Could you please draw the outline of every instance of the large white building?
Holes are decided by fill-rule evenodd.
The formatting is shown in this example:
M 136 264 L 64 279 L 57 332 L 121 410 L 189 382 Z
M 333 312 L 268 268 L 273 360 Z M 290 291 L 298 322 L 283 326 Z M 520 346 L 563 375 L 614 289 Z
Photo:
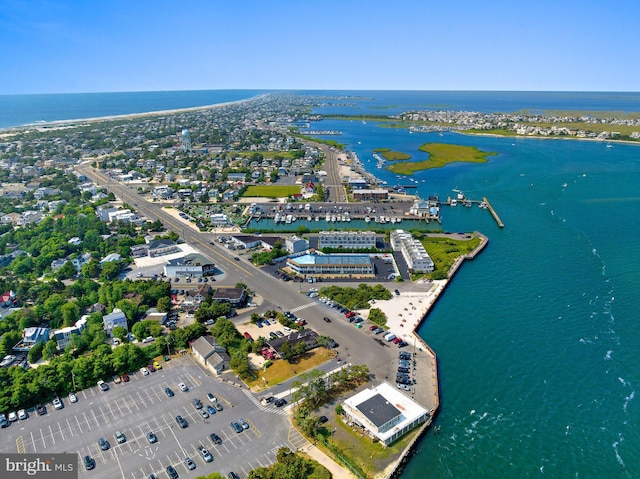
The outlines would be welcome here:
M 400 438 L 411 430 L 427 421 L 431 413 L 407 396 L 384 381 L 377 386 L 362 391 L 342 403 L 344 415 L 351 421 L 362 426 L 369 434 L 387 446 Z
M 361 231 L 324 231 L 319 233 L 318 242 L 318 249 L 327 248 L 360 249 L 368 249 L 376 247 L 376 232 L 363 230 Z
M 371 278 L 375 277 L 374 266 L 369 256 L 365 254 L 307 254 L 287 259 L 286 263 L 289 268 L 299 274 L 305 277 L 345 277 L 349 278 L 354 276 L 362 278 L 370 277 Z
M 390 240 L 393 250 L 401 253 L 407 264 L 409 269 L 415 272 L 419 271 L 426 272 L 432 272 L 434 269 L 434 263 L 420 242 L 412 237 L 411 233 L 401 230 L 393 230 L 390 234 Z

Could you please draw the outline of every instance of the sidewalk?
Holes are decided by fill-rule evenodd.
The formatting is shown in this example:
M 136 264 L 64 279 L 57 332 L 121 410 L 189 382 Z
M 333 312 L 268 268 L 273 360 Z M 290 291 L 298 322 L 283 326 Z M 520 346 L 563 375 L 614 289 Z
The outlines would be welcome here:
M 329 470 L 332 475 L 332 479 L 352 479 L 356 477 L 348 471 L 340 466 L 335 461 L 330 458 L 322 451 L 312 444 L 309 445 L 299 450 L 299 452 L 304 453 L 321 464 Z

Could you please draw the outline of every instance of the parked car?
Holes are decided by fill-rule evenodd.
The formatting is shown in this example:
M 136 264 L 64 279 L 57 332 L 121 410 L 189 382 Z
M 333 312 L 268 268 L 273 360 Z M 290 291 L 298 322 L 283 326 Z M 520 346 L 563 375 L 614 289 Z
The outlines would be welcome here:
M 115 436 L 118 443 L 121 444 L 125 442 L 126 442 L 126 436 L 119 430 L 115 432 Z
M 328 418 L 324 415 L 319 418 L 319 423 L 323 424 L 327 422 L 328 422 Z
M 109 389 L 109 385 L 102 380 L 98 380 L 97 384 L 101 391 L 108 391 Z
M 57 397 L 55 398 L 54 398 L 52 402 L 54 409 L 61 410 L 64 406 L 61 400 Z
M 186 466 L 189 470 L 194 470 L 196 467 L 196 465 L 191 458 L 187 457 L 186 457 L 184 461 L 184 462 Z
M 235 421 L 231 421 L 231 426 L 237 433 L 241 433 L 243 430 L 242 426 L 237 422 Z
M 216 413 L 216 409 L 211 405 L 209 403 L 206 407 L 207 412 L 211 415 L 212 415 Z
M 331 321 L 331 319 L 330 318 L 325 316 L 323 319 L 325 322 L 330 323 Z
M 242 427 L 245 430 L 250 428 L 249 424 L 243 419 L 241 417 L 238 421 Z
M 408 360 L 412 359 L 411 358 L 411 354 L 409 352 L 403 351 L 399 353 L 399 359 Z
M 168 397 L 172 397 L 174 396 L 174 392 L 168 387 L 166 387 L 164 391 L 167 396 Z
M 198 409 L 202 409 L 203 407 L 202 403 L 201 402 L 198 398 L 194 398 L 192 402 L 193 402 L 195 408 Z
M 125 383 L 130 381 L 130 379 L 129 375 L 125 373 L 124 375 L 123 373 L 121 377 L 123 382 Z
M 170 465 L 166 467 L 166 471 L 170 479 L 178 479 L 179 476 L 176 470 Z M 178 278 L 175 279 L 178 280 Z
M 147 367 L 148 371 L 153 372 L 157 371 L 156 370 L 154 366 L 152 365 L 154 364 L 149 364 Z
M 146 436 L 149 443 L 152 444 L 156 443 L 158 440 L 156 435 L 151 431 L 150 431 L 148 432 L 147 432 Z
M 94 459 L 90 456 L 89 455 L 85 455 L 84 458 L 84 466 L 86 470 L 90 470 L 94 469 L 96 464 Z
M 397 387 L 400 389 L 407 391 L 411 391 L 411 386 L 407 384 L 399 383 L 397 383 Z
M 120 376 L 114 375 L 113 378 L 112 378 L 115 384 L 119 384 L 121 383 L 121 379 Z
M 99 446 L 100 446 L 101 450 L 105 451 L 109 449 L 110 447 L 110 445 L 108 441 L 104 438 L 100 438 L 98 442 Z
M 181 415 L 177 415 L 179 416 L 176 416 L 176 421 L 178 425 L 182 428 L 186 428 L 188 427 L 188 423 Z
M 68 397 L 70 402 L 73 403 L 75 403 L 79 400 L 74 392 L 70 392 Z
M 222 442 L 221 438 L 217 435 L 217 434 L 213 433 L 209 435 L 211 439 L 214 444 L 221 444 Z
M 16 412 L 10 412 L 8 415 L 8 420 L 9 422 L 13 422 L 18 421 L 18 416 Z
M 149 375 L 150 374 L 148 369 L 146 367 L 142 367 L 140 370 L 141 373 L 145 376 Z
M 277 407 L 281 407 L 285 405 L 286 404 L 286 400 L 282 398 L 279 398 L 274 401 L 274 405 Z
M 28 414 L 25 409 L 20 409 L 17 413 L 18 417 L 20 420 L 24 420 L 28 419 Z
M 239 476 L 234 472 L 232 471 L 228 473 L 228 478 L 231 479 L 239 479 Z
M 410 369 L 405 367 L 399 366 L 397 370 L 399 371 L 397 372 L 408 373 L 410 372 Z
M 204 461 L 207 462 L 211 462 L 213 461 L 213 457 L 209 451 L 205 448 L 204 447 L 200 447 L 199 449 L 200 453 L 202 456 Z
M 186 392 L 188 391 L 188 387 L 183 383 L 179 383 L 179 389 L 184 392 Z
M 400 348 L 405 347 L 409 344 L 406 341 L 402 340 L 398 342 L 397 345 Z
M 209 418 L 209 416 L 208 412 L 204 409 L 200 409 L 199 412 L 200 415 L 205 419 Z
M 40 403 L 36 405 L 36 412 L 38 416 L 41 416 L 46 414 L 47 413 L 46 406 Z

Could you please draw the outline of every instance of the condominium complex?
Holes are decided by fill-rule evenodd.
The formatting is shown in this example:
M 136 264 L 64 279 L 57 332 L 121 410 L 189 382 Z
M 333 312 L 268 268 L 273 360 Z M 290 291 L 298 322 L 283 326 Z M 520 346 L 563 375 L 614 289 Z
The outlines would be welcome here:
M 376 248 L 376 234 L 372 231 L 324 231 L 319 233 L 318 242 L 318 249 L 327 248 L 360 249 Z
M 409 269 L 415 271 L 430 272 L 434 270 L 434 263 L 420 242 L 412 237 L 410 233 L 403 230 L 395 230 L 390 233 L 390 239 L 393 250 L 401 253 L 407 264 Z

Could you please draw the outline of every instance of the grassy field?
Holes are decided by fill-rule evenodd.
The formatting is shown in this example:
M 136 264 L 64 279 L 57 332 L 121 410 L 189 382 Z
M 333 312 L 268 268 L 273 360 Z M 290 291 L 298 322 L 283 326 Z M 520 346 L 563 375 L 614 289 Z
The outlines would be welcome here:
M 417 162 L 402 162 L 389 165 L 385 168 L 397 174 L 410 175 L 417 171 L 443 167 L 450 163 L 457 162 L 483 163 L 488 161 L 487 156 L 495 155 L 497 153 L 479 151 L 476 147 L 436 143 L 427 143 L 420 146 L 419 150 L 429 153 L 430 157 L 426 160 Z
M 262 197 L 277 198 L 286 197 L 300 192 L 300 187 L 293 185 L 250 185 L 244 193 L 242 197 Z
M 335 357 L 336 352 L 320 347 L 312 350 L 297 358 L 294 358 L 294 362 L 290 363 L 285 360 L 275 360 L 272 365 L 265 370 L 257 373 L 258 378 L 250 382 L 247 382 L 248 387 L 254 391 L 259 391 L 265 389 L 265 386 L 262 377 L 266 379 L 268 388 L 284 381 L 296 375 L 314 368 Z
M 391 150 L 388 148 L 380 148 L 373 151 L 379 153 L 386 159 L 390 161 L 403 160 L 407 160 L 411 159 L 411 156 L 405 153 Z
M 467 254 L 474 250 L 481 242 L 480 238 L 472 235 L 472 238 L 464 240 L 457 240 L 441 236 L 424 236 L 419 240 L 431 258 L 434 262 L 435 266 L 435 271 L 447 273 L 453 263 L 459 256 Z M 412 277 L 413 280 L 430 275 L 418 274 Z

